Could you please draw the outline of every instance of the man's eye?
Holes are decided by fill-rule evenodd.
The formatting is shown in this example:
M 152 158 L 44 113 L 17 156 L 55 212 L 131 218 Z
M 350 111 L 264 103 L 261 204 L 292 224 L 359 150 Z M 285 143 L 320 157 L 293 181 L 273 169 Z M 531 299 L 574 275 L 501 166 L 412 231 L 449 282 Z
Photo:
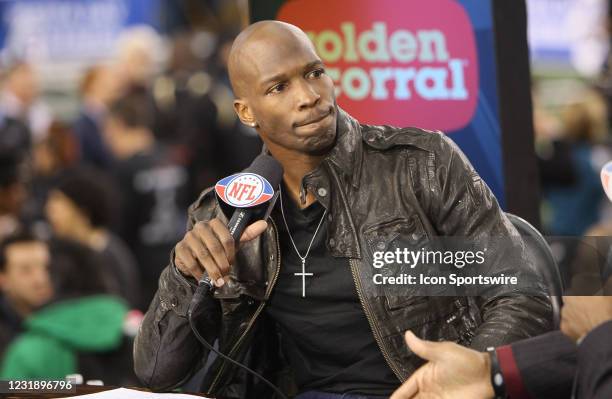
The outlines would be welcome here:
M 307 76 L 307 77 L 311 78 L 318 78 L 325 73 L 325 70 L 323 68 L 319 68 L 310 72 Z
M 281 83 L 272 87 L 268 92 L 270 94 L 282 92 L 286 87 L 286 85 L 285 83 Z

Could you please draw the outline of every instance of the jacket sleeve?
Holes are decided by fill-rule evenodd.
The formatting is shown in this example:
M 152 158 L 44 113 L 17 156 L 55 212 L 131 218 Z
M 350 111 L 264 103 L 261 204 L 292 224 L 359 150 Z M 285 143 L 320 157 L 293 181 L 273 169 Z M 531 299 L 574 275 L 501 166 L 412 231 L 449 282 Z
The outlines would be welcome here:
M 602 399 L 612 397 L 612 321 L 609 321 L 596 328 L 588 334 L 580 344 L 578 348 L 578 354 L 577 393 L 576 397 L 580 399 Z
M 497 351 L 500 364 L 506 383 L 506 389 L 510 399 L 527 399 L 531 398 L 546 399 L 569 399 L 571 395 L 573 382 L 576 369 L 576 345 L 569 338 L 559 331 L 554 331 L 539 336 L 517 342 L 511 345 L 499 347 Z
M 194 279 L 185 277 L 175 268 L 173 251 L 171 255 L 170 264 L 163 270 L 159 279 L 158 289 L 145 315 L 134 344 L 134 363 L 135 373 L 144 385 L 155 390 L 165 390 L 174 388 L 181 385 L 189 379 L 205 362 L 208 352 L 197 340 L 191 330 L 187 314 L 190 302 L 197 286 Z M 211 325 L 198 322 L 197 326 L 200 333 L 212 345 L 218 336 L 219 325 Z M 206 299 L 211 302 L 202 305 L 210 312 L 220 312 L 217 300 L 210 297 Z M 195 206 L 191 206 L 188 229 L 192 228 L 195 223 L 192 214 Z M 218 320 L 220 316 L 208 314 L 206 320 Z
M 435 176 L 430 182 L 429 214 L 438 235 L 465 240 L 465 245 L 485 243 L 490 246 L 485 256 L 485 263 L 474 272 L 483 276 L 494 275 L 517 276 L 519 283 L 516 289 L 503 286 L 494 287 L 485 292 L 479 291 L 475 299 L 482 321 L 472 340 L 472 348 L 483 350 L 490 346 L 499 346 L 546 332 L 552 328 L 552 308 L 540 276 L 527 254 L 525 243 L 499 206 L 492 192 L 476 172 L 460 149 L 445 135 L 439 134 L 439 148 L 430 155 L 430 167 L 430 176 Z

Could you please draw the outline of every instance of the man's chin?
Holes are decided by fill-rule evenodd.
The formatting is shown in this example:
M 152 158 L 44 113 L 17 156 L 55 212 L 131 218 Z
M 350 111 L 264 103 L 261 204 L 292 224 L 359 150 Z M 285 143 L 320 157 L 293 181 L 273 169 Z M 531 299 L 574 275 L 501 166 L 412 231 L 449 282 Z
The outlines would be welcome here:
M 336 132 L 335 125 L 332 127 L 327 129 L 322 133 L 313 137 L 308 138 L 305 142 L 304 152 L 308 153 L 309 155 L 318 156 L 326 155 L 333 147 L 335 144 L 337 136 Z

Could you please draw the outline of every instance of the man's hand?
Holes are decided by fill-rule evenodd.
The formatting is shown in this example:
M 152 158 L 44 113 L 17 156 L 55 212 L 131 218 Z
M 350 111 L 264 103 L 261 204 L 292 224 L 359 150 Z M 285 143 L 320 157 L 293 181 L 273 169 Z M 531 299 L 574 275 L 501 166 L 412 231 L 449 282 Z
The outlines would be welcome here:
M 199 281 L 205 270 L 215 286 L 220 287 L 225 283 L 223 277 L 228 275 L 236 254 L 236 245 L 226 225 L 216 218 L 206 222 L 202 221 L 196 223 L 193 227 L 175 247 L 175 264 L 178 270 L 186 276 L 191 276 Z M 264 220 L 259 220 L 246 228 L 241 237 L 240 242 L 252 240 L 264 232 L 268 225 Z
M 406 341 L 409 348 L 416 354 L 429 362 L 420 368 L 397 390 L 392 394 L 391 399 L 483 399 L 493 398 L 494 392 L 490 382 L 490 358 L 488 354 L 475 351 L 450 342 L 432 342 L 419 339 L 409 330 L 406 334 Z
M 612 296 L 566 296 L 564 299 L 564 305 L 562 311 L 561 329 L 563 333 L 575 341 L 583 337 L 600 324 L 612 319 Z

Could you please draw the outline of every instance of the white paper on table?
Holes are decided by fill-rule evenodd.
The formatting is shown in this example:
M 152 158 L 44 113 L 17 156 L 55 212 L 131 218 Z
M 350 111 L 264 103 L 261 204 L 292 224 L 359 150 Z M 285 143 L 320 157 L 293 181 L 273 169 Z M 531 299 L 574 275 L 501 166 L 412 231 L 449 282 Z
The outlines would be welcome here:
M 118 388 L 97 393 L 73 396 L 70 398 L 100 399 L 188 399 L 201 398 L 203 397 L 177 393 L 156 393 L 146 392 L 124 388 Z

